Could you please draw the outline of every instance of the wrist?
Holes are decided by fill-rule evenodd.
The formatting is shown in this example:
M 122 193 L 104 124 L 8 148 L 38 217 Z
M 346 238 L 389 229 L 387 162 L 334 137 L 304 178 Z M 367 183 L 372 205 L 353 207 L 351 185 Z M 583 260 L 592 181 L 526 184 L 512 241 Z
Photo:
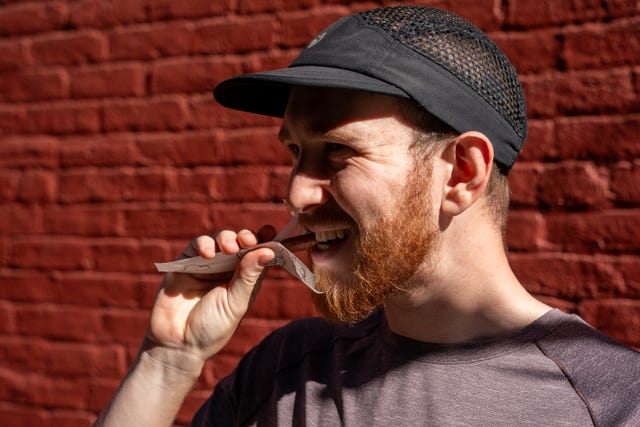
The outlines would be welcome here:
M 189 381 L 196 382 L 205 364 L 205 360 L 190 352 L 179 349 L 161 346 L 145 340 L 140 351 L 138 358 L 140 363 L 146 364 L 149 368 L 162 373 L 163 379 L 168 383 Z

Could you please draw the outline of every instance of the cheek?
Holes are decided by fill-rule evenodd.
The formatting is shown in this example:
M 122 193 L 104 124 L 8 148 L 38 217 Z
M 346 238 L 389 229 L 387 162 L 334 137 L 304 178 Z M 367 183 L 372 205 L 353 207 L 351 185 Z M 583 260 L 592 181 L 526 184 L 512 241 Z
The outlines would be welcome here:
M 399 197 L 402 193 L 404 186 L 397 183 L 392 183 L 385 180 L 378 180 L 366 177 L 358 180 L 342 180 L 338 179 L 332 182 L 331 191 L 332 195 L 338 206 L 358 224 L 366 227 L 369 222 L 375 222 L 380 218 L 384 216 L 397 205 Z

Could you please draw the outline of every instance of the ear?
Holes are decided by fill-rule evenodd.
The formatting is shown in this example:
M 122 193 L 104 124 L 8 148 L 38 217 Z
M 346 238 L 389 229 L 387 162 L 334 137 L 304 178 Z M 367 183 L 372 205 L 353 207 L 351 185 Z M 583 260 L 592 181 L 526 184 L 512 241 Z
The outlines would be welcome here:
M 481 195 L 486 187 L 492 168 L 494 154 L 492 144 L 486 136 L 479 132 L 466 132 L 453 140 L 447 148 L 446 158 L 449 163 L 450 174 L 447 181 L 441 208 L 443 213 L 449 216 L 459 215 L 474 203 Z

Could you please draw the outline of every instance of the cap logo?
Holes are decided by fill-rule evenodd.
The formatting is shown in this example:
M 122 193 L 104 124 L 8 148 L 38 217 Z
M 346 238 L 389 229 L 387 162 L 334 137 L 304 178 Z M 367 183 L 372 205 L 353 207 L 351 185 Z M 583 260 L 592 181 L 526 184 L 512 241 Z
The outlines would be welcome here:
M 326 35 L 328 33 L 324 32 L 323 32 L 312 40 L 307 46 L 307 48 L 311 48 L 318 44 Z

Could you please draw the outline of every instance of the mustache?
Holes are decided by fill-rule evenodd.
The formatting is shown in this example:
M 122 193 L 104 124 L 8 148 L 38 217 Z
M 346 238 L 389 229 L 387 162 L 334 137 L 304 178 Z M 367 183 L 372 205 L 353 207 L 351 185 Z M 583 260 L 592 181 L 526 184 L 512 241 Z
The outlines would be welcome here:
M 320 206 L 313 210 L 313 212 L 305 213 L 298 213 L 298 224 L 303 227 L 307 228 L 313 226 L 343 226 L 346 224 L 353 229 L 358 229 L 356 222 L 347 214 L 342 210 L 336 207 L 330 206 Z

